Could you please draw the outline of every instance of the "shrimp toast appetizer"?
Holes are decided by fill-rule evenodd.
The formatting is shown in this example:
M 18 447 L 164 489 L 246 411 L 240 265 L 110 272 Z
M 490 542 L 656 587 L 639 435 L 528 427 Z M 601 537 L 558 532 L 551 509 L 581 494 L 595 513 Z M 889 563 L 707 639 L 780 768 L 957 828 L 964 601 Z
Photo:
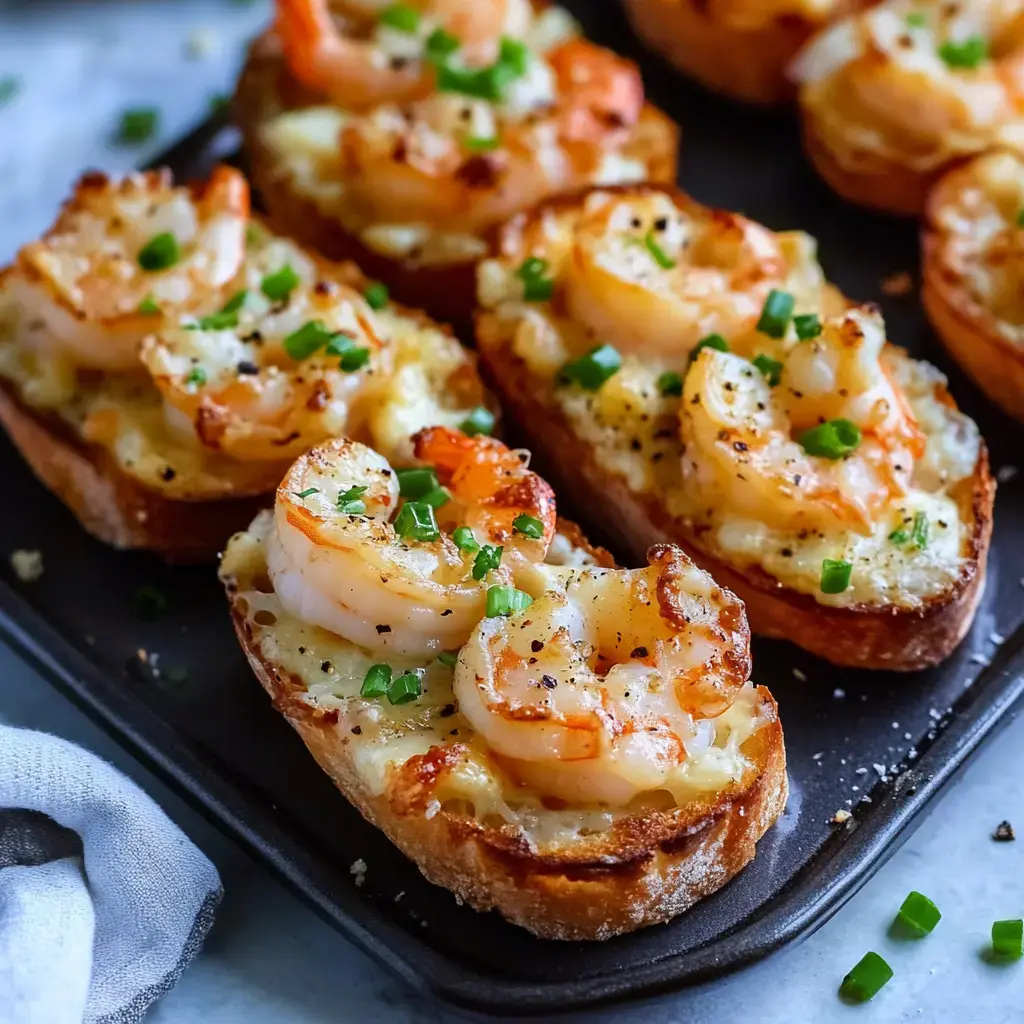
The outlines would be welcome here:
M 835 191 L 852 202 L 898 214 L 922 214 L 930 187 L 952 164 L 999 145 L 1018 146 L 1024 141 L 1024 10 L 1018 0 L 959 0 L 953 4 L 918 0 L 886 0 L 837 22 L 814 39 L 798 57 L 791 71 L 800 88 L 799 96 L 806 150 L 820 174 Z
M 787 103 L 795 97 L 795 87 L 787 75 L 787 68 L 803 44 L 819 29 L 861 4 L 856 0 L 622 0 L 634 28 L 646 45 L 707 88 L 744 102 L 767 106 Z
M 474 364 L 447 329 L 390 302 L 383 285 L 371 285 L 354 266 L 328 263 L 250 220 L 248 184 L 236 170 L 219 168 L 208 182 L 193 189 L 174 187 L 166 174 L 154 172 L 113 180 L 95 174 L 84 176 L 50 232 L 21 250 L 13 265 L 0 272 L 0 420 L 39 478 L 66 503 L 90 532 L 118 548 L 149 548 L 177 561 L 210 558 L 271 496 L 285 469 L 298 454 L 319 441 L 344 433 L 370 441 L 392 457 L 412 457 L 410 436 L 425 425 L 472 422 L 477 430 L 494 424 Z
M 514 218 L 502 231 L 494 258 L 481 264 L 477 337 L 482 369 L 515 425 L 557 482 L 609 537 L 638 560 L 652 543 L 677 542 L 701 566 L 745 600 L 753 632 L 788 639 L 838 665 L 912 670 L 939 662 L 951 652 L 970 625 L 984 582 L 994 491 L 985 448 L 974 423 L 957 410 L 938 371 L 888 344 L 878 310 L 852 307 L 824 279 L 811 238 L 799 232 L 775 233 L 736 214 L 709 210 L 667 187 L 642 186 L 594 191 Z
M 653 547 L 638 570 L 618 569 L 605 551 L 592 547 L 572 524 L 558 519 L 552 489 L 528 467 L 529 453 L 443 427 L 417 433 L 414 465 L 396 471 L 378 452 L 339 438 L 300 456 L 278 488 L 275 505 L 229 542 L 220 567 L 239 639 L 259 680 L 343 794 L 421 868 L 424 875 L 479 910 L 493 909 L 542 938 L 601 939 L 669 919 L 723 885 L 755 855 L 755 844 L 783 810 L 787 795 L 783 739 L 775 703 L 767 689 L 750 684 L 749 634 L 742 604 L 670 544 Z
M 923 303 L 935 329 L 950 353 L 992 400 L 1009 414 L 1024 420 L 1024 190 L 1024 161 L 1019 154 L 1004 151 L 988 154 L 948 172 L 930 194 L 923 236 Z
M 633 64 L 585 40 L 565 10 L 526 0 L 419 0 L 388 5 L 377 0 L 278 0 L 274 28 L 254 43 L 237 90 L 234 115 L 244 134 L 255 183 L 277 222 L 303 242 L 335 259 L 350 258 L 389 285 L 396 297 L 460 327 L 470 326 L 474 301 L 474 265 L 487 251 L 487 229 L 552 194 L 603 181 L 675 180 L 677 128 L 646 102 L 639 72 Z

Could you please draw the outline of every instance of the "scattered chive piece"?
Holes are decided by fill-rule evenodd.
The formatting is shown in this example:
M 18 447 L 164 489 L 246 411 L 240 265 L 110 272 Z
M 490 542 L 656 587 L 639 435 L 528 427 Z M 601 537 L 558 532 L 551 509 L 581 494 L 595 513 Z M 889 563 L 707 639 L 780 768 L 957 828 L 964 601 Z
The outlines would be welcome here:
M 343 332 L 339 332 L 329 336 L 325 349 L 326 355 L 335 355 L 339 356 L 343 355 L 355 346 L 355 340 L 352 336 Z
M 991 931 L 993 952 L 1000 957 L 1014 959 L 1020 959 L 1024 950 L 1024 921 L 1020 919 L 995 921 Z
M 286 352 L 293 360 L 300 362 L 308 358 L 338 336 L 333 333 L 320 321 L 313 320 L 307 322 L 285 337 L 282 344 Z
M 728 342 L 719 334 L 711 334 L 700 340 L 691 352 L 689 357 L 690 363 L 694 362 L 701 351 L 707 348 L 722 352 L 729 352 Z
M 226 311 L 222 310 L 197 319 L 195 323 L 190 325 L 188 329 L 201 330 L 218 330 L 234 328 L 238 325 L 239 318 L 237 310 Z
M 245 305 L 248 299 L 248 291 L 243 289 L 235 293 L 222 308 L 221 312 L 227 313 L 240 311 Z
M 452 540 L 460 550 L 466 553 L 474 553 L 480 549 L 480 544 L 476 541 L 471 529 L 466 526 L 459 526 L 452 534 Z
M 874 952 L 868 952 L 851 970 L 844 978 L 839 990 L 841 997 L 856 1002 L 867 1002 L 893 977 L 893 970 L 882 957 Z
M 759 354 L 756 358 L 752 360 L 754 366 L 762 373 L 771 387 L 776 387 L 779 383 L 781 379 L 781 373 L 783 366 L 782 362 L 771 358 L 764 354 Z
M 391 683 L 392 670 L 389 664 L 379 663 L 370 667 L 366 674 L 359 695 L 366 697 L 375 697 L 385 695 Z
M 975 69 L 988 58 L 988 44 L 983 37 L 975 35 L 958 42 L 947 40 L 940 45 L 938 51 L 939 56 L 948 67 L 954 69 Z
M 916 512 L 914 518 L 911 534 L 911 539 L 919 550 L 923 550 L 927 548 L 929 537 L 929 522 L 927 516 L 924 512 Z
M 301 499 L 304 499 L 313 494 L 319 493 L 319 488 L 314 487 L 310 487 L 298 492 L 294 492 L 295 496 Z
M 7 103 L 16 95 L 20 88 L 20 80 L 14 76 L 6 76 L 0 79 L 0 105 Z
M 169 605 L 169 600 L 165 592 L 154 586 L 142 586 L 135 592 L 134 599 L 140 616 L 147 621 L 155 620 L 165 613 Z
M 371 308 L 375 310 L 379 310 L 385 307 L 389 301 L 389 292 L 387 287 L 383 283 L 377 282 L 367 287 L 364 293 L 364 299 Z
M 530 595 L 511 586 L 505 585 L 488 587 L 486 603 L 486 617 L 507 616 L 523 611 L 534 602 Z
M 664 269 L 672 269 L 678 264 L 664 250 L 658 242 L 652 229 L 648 231 L 644 239 L 644 244 L 657 264 Z
M 436 510 L 448 502 L 451 498 L 451 493 L 445 488 L 440 486 L 431 490 L 423 496 L 422 501 Z
M 849 588 L 852 571 L 852 563 L 841 560 L 823 559 L 820 586 L 821 592 L 825 594 L 837 594 L 845 592 Z
M 408 500 L 419 500 L 438 486 L 438 479 L 434 469 L 427 467 L 416 467 L 396 470 L 400 496 Z
M 492 151 L 498 148 L 500 144 L 500 138 L 496 135 L 488 137 L 476 136 L 468 136 L 463 139 L 463 144 L 466 149 L 472 152 L 487 152 Z
M 921 11 L 915 11 L 907 14 L 905 21 L 909 28 L 920 28 L 927 25 L 927 16 L 925 12 Z
M 802 341 L 813 339 L 821 334 L 822 328 L 819 318 L 815 313 L 794 316 L 793 322 L 798 339 Z
M 524 75 L 528 69 L 530 53 L 528 47 L 519 40 L 503 37 L 500 43 L 499 62 L 509 67 L 519 76 Z
M 184 379 L 184 384 L 187 386 L 194 385 L 198 387 L 206 384 L 207 380 L 207 376 L 205 370 L 199 366 L 193 366 Z
M 460 42 L 457 37 L 441 28 L 436 28 L 427 38 L 425 45 L 425 52 L 427 60 L 435 64 L 443 63 L 445 59 L 460 48 Z
M 529 301 L 548 301 L 553 294 L 554 280 L 546 275 L 550 265 L 546 259 L 535 257 L 530 257 L 523 262 L 516 272 L 516 276 L 524 283 L 524 300 Z
M 681 396 L 683 389 L 683 380 L 681 375 L 674 371 L 665 371 L 657 378 L 657 386 L 662 397 L 676 396 Z
M 941 918 L 941 914 L 936 905 L 927 897 L 916 891 L 911 891 L 902 904 L 897 915 L 897 920 L 916 936 L 921 937 L 932 932 Z
M 169 232 L 163 232 L 151 238 L 138 253 L 137 261 L 141 268 L 147 271 L 165 270 L 174 265 L 181 259 L 181 253 L 178 243 L 174 235 Z
M 541 539 L 544 534 L 544 526 L 542 521 L 538 518 L 528 515 L 524 513 L 517 516 L 513 521 L 513 530 L 531 539 Z
M 141 302 L 137 308 L 137 312 L 143 315 L 156 315 L 160 313 L 160 307 L 156 302 L 151 293 Z
M 1018 213 L 1016 221 L 1019 227 L 1024 227 L 1024 207 Z
M 481 435 L 490 435 L 494 429 L 495 417 L 489 410 L 481 406 L 476 406 L 459 425 L 459 430 L 470 437 Z
M 787 292 L 774 289 L 768 295 L 756 326 L 756 330 L 770 337 L 777 339 L 783 338 L 788 324 L 792 315 L 795 302 L 794 296 Z
M 290 264 L 286 264 L 277 271 L 264 277 L 261 283 L 261 290 L 266 297 L 273 301 L 279 301 L 287 298 L 290 293 L 301 282 L 299 277 Z
M 482 580 L 488 571 L 497 569 L 500 564 L 503 552 L 503 546 L 484 545 L 476 555 L 472 570 L 472 576 L 474 580 Z
M 342 355 L 340 362 L 340 367 L 343 372 L 354 372 L 362 368 L 368 363 L 370 356 L 370 349 L 367 347 L 356 347 L 354 346 L 347 349 Z
M 394 528 L 397 534 L 404 539 L 425 542 L 437 540 L 440 535 L 432 506 L 420 501 L 411 501 L 404 504 L 394 522 Z
M 621 368 L 621 357 L 614 347 L 604 344 L 595 347 L 579 359 L 566 363 L 562 368 L 559 375 L 561 380 L 578 385 L 587 391 L 596 391 Z
M 453 667 L 457 664 L 458 658 L 458 651 L 449 652 L 447 651 L 440 654 L 437 659 L 440 663 L 448 667 Z
M 855 424 L 845 418 L 828 421 L 800 434 L 796 440 L 808 454 L 833 459 L 838 459 L 858 448 L 862 438 L 861 432 Z
M 387 699 L 393 705 L 401 705 L 413 701 L 421 695 L 421 684 L 418 676 L 411 672 L 406 672 L 394 679 L 387 689 Z
M 131 108 L 122 112 L 116 139 L 119 144 L 137 144 L 146 142 L 157 130 L 159 114 L 155 108 Z
M 369 489 L 366 485 L 355 485 L 340 493 L 337 498 L 336 505 L 339 513 L 350 515 L 364 515 L 366 511 L 366 505 L 361 496 Z
M 379 16 L 380 23 L 404 33 L 415 33 L 419 27 L 421 18 L 419 12 L 414 8 L 402 3 L 396 3 L 382 10 Z

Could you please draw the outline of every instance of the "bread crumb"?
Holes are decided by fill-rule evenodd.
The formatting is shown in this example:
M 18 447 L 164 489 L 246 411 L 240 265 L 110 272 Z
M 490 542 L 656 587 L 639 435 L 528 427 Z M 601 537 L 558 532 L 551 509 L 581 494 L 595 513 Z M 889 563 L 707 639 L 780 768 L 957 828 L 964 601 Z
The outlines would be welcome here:
M 836 811 L 831 820 L 838 824 L 842 824 L 851 819 L 852 815 L 850 811 L 844 809 L 840 809 Z
M 361 858 L 359 858 L 350 865 L 350 872 L 354 878 L 356 887 L 361 887 L 364 883 L 367 870 L 367 863 Z
M 909 294 L 913 287 L 912 277 L 908 271 L 900 271 L 888 276 L 881 281 L 881 289 L 883 293 L 888 296 L 903 296 Z
M 15 574 L 20 581 L 26 583 L 34 582 L 40 578 L 44 571 L 42 554 L 39 550 L 17 549 L 10 554 L 10 563 Z

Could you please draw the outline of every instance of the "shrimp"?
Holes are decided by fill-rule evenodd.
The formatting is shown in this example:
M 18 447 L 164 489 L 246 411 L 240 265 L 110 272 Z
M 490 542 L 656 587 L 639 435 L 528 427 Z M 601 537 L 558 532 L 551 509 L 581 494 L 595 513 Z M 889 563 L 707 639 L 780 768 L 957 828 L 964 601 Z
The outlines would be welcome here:
M 906 401 L 879 361 L 886 340 L 880 316 L 871 310 L 850 312 L 846 317 L 828 323 L 819 339 L 793 346 L 783 362 L 779 384 L 775 389 L 751 363 L 735 354 L 703 349 L 686 377 L 681 408 L 681 436 L 684 443 L 683 477 L 708 506 L 717 503 L 781 529 L 833 530 L 838 526 L 870 535 L 877 514 L 907 492 L 916 460 L 924 456 L 924 440 Z M 834 419 L 850 420 L 863 435 L 854 449 L 838 460 L 808 453 L 796 438 L 804 430 Z
M 208 308 L 218 300 L 220 289 L 236 275 L 245 255 L 245 234 L 249 211 L 249 188 L 243 176 L 234 169 L 219 166 L 206 184 L 193 190 L 172 187 L 168 172 L 148 172 L 113 181 L 98 172 L 83 176 L 54 226 L 42 239 L 23 247 L 5 284 L 10 295 L 45 329 L 33 332 L 30 341 L 62 352 L 78 367 L 116 373 L 129 372 L 138 366 L 138 346 L 142 337 L 177 315 Z M 149 247 L 154 241 L 165 248 L 154 255 Z
M 433 655 L 462 646 L 485 612 L 488 587 L 512 582 L 511 560 L 502 559 L 478 580 L 472 575 L 478 552 L 458 547 L 447 530 L 466 523 L 440 507 L 437 528 L 423 540 L 402 539 L 391 520 L 400 509 L 399 479 L 383 456 L 349 439 L 334 439 L 298 457 L 278 488 L 275 505 L 275 530 L 268 544 L 268 567 L 276 591 L 285 607 L 298 618 L 332 631 L 367 649 L 413 656 Z M 468 471 L 461 465 L 462 478 L 452 477 L 454 510 L 483 525 L 483 540 L 500 540 L 506 511 L 477 513 L 476 504 L 489 505 L 496 497 L 480 485 L 488 470 Z M 486 437 L 468 442 L 485 453 L 483 464 L 513 453 Z M 448 431 L 443 438 L 421 437 L 422 448 L 442 457 L 441 444 L 458 446 L 458 436 Z M 524 494 L 544 493 L 544 488 L 530 484 L 520 460 L 515 458 Z M 520 510 L 532 515 L 544 511 L 529 503 Z M 450 463 L 443 461 L 438 474 L 444 476 Z
M 720 588 L 676 547 L 661 544 L 648 551 L 648 567 L 634 570 L 587 569 L 574 573 L 564 590 L 543 593 L 517 618 L 484 618 L 460 653 L 452 684 L 460 712 L 517 777 L 548 795 L 567 800 L 622 806 L 641 793 L 664 788 L 687 757 L 687 744 L 699 743 L 700 721 L 718 715 L 730 706 L 750 673 L 749 632 L 742 603 L 732 594 Z

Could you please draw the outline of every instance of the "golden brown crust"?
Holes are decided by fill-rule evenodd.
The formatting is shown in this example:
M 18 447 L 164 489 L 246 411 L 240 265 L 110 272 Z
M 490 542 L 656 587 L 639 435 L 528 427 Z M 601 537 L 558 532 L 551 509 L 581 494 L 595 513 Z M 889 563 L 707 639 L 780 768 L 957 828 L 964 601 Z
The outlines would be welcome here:
M 263 125 L 286 110 L 325 102 L 323 97 L 299 84 L 290 73 L 273 33 L 268 31 L 252 44 L 232 102 L 234 118 L 242 132 L 252 181 L 269 212 L 275 229 L 335 260 L 355 260 L 368 275 L 386 283 L 394 296 L 410 305 L 422 308 L 469 338 L 472 331 L 472 312 L 475 307 L 475 260 L 443 266 L 417 264 L 414 260 L 389 257 L 370 248 L 337 221 L 325 215 L 314 202 L 295 191 L 289 177 L 263 139 Z M 640 119 L 644 132 L 662 139 L 651 165 L 650 180 L 659 181 L 675 180 L 679 128 L 651 104 L 646 104 Z
M 235 630 L 257 678 L 341 792 L 415 863 L 431 882 L 447 887 L 479 911 L 496 909 L 509 919 L 543 938 L 571 940 L 602 939 L 672 918 L 725 884 L 754 857 L 756 843 L 782 812 L 788 793 L 783 737 L 775 702 L 766 688 L 757 688 L 764 724 L 741 748 L 754 767 L 747 782 L 674 809 L 619 820 L 607 833 L 577 838 L 555 848 L 532 848 L 520 832 L 510 826 L 495 827 L 444 806 L 429 817 L 425 812 L 438 780 L 464 753 L 459 743 L 446 744 L 411 758 L 392 774 L 385 794 L 371 793 L 357 772 L 349 748 L 352 732 L 341 711 L 315 709 L 303 699 L 306 689 L 300 681 L 277 670 L 262 655 L 230 578 L 226 582 Z M 575 524 L 560 519 L 558 529 L 604 565 L 615 565 L 608 553 L 587 543 Z
M 269 499 L 264 494 L 217 501 L 189 501 L 169 498 L 131 478 L 120 469 L 106 448 L 76 438 L 70 428 L 54 417 L 44 416 L 21 403 L 7 382 L 0 382 L 0 422 L 39 480 L 69 507 L 89 533 L 118 549 L 150 549 L 170 561 L 190 563 L 213 561 L 231 534 L 244 527 Z
M 662 542 L 678 544 L 722 586 L 736 593 L 745 602 L 751 629 L 755 634 L 788 640 L 837 665 L 871 669 L 915 670 L 939 663 L 949 655 L 968 631 L 982 593 L 991 531 L 995 486 L 984 445 L 972 479 L 960 486 L 959 505 L 974 528 L 958 582 L 948 592 L 916 612 L 892 608 L 831 608 L 782 585 L 762 570 L 740 570 L 706 553 L 698 546 L 696 535 L 683 521 L 668 514 L 655 496 L 636 494 L 621 477 L 602 467 L 592 448 L 577 438 L 561 413 L 543 400 L 551 382 L 538 380 L 509 348 L 490 313 L 478 313 L 477 340 L 482 372 L 498 395 L 522 442 L 533 450 L 537 469 L 552 481 L 558 493 L 572 495 L 577 508 L 602 508 L 600 530 L 639 563 L 650 545 Z
M 922 302 L 936 332 L 953 357 L 987 395 L 1009 414 L 1024 420 L 1024 349 L 1015 344 L 1002 333 L 993 314 L 972 297 L 970 289 L 961 276 L 946 260 L 947 230 L 941 225 L 940 214 L 943 209 L 956 204 L 957 196 L 974 181 L 974 162 L 953 169 L 943 177 L 929 195 L 922 233 Z

